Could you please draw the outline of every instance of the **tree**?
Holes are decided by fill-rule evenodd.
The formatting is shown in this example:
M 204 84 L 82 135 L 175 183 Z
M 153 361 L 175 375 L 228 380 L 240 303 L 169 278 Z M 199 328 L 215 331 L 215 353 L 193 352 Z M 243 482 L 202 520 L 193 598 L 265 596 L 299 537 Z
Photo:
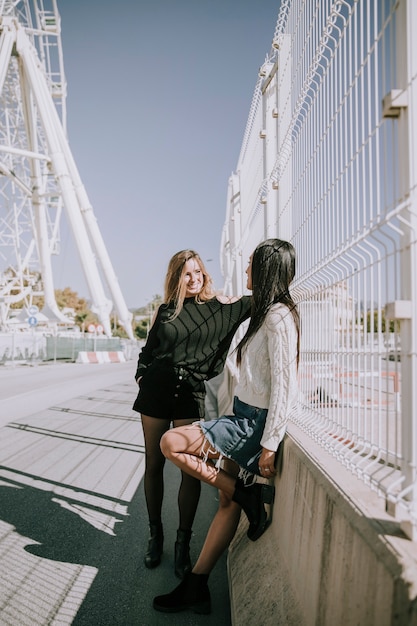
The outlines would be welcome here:
M 60 310 L 66 309 L 72 309 L 74 312 L 74 318 L 75 324 L 79 326 L 83 331 L 87 329 L 90 323 L 97 324 L 99 321 L 97 315 L 91 311 L 88 301 L 84 298 L 78 296 L 78 292 L 73 291 L 70 287 L 66 287 L 62 290 L 59 289 L 55 290 L 55 297 L 57 305 Z

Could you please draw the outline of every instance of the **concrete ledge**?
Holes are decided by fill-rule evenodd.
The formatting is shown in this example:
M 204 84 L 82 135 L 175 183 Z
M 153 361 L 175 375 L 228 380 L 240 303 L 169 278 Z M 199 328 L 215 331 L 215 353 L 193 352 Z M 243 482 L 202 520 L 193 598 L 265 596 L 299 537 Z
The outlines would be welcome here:
M 283 446 L 281 474 L 275 479 L 276 493 L 273 524 L 256 543 L 246 539 L 247 521 L 243 515 L 236 535 L 230 547 L 228 558 L 228 568 L 232 621 L 235 626 L 256 623 L 266 626 L 280 624 L 288 626 L 417 626 L 417 544 L 407 539 L 400 530 L 400 521 L 389 516 L 384 509 L 384 501 L 295 426 L 291 425 Z

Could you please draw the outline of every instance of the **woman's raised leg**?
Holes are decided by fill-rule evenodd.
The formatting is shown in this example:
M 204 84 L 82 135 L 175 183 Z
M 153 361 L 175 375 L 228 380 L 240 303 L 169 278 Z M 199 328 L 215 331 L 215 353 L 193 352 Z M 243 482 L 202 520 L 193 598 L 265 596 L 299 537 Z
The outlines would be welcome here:
M 213 460 L 219 458 L 219 453 L 210 449 L 210 445 L 197 424 L 175 428 L 165 433 L 161 440 L 161 449 L 165 456 L 181 469 L 191 475 L 223 491 L 226 496 L 242 507 L 250 523 L 247 534 L 250 539 L 254 541 L 258 539 L 270 524 L 271 518 L 265 509 L 265 504 L 272 504 L 275 490 L 273 486 L 269 485 L 256 483 L 246 486 L 242 480 L 237 480 L 230 473 L 215 467 Z
M 167 458 L 185 472 L 190 475 L 225 492 L 231 498 L 233 497 L 236 481 L 234 477 L 227 473 L 222 469 L 217 469 L 212 461 L 220 456 L 215 450 L 210 450 L 208 442 L 204 436 L 198 424 L 190 424 L 192 425 L 178 427 L 166 432 L 161 439 L 161 449 L 165 457 Z

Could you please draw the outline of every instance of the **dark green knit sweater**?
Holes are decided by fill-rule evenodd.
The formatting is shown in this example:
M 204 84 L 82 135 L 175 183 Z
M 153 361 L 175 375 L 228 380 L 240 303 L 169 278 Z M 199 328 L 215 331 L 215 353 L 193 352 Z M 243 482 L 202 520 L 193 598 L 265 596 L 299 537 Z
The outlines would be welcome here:
M 245 296 L 230 304 L 222 304 L 216 298 L 201 304 L 196 303 L 194 298 L 187 298 L 179 315 L 173 320 L 174 306 L 164 304 L 159 307 L 156 318 L 149 334 L 148 339 L 139 356 L 135 380 L 149 371 L 161 370 L 166 372 L 182 370 L 192 387 L 198 390 L 204 389 L 203 381 L 215 376 L 222 370 L 232 339 L 239 326 L 250 314 L 250 296 Z

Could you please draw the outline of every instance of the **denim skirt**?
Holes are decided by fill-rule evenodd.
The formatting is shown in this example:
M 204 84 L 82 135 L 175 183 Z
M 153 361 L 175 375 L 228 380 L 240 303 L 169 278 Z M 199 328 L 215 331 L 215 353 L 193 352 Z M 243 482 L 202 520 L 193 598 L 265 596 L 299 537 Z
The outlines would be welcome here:
M 260 475 L 259 468 L 259 460 L 262 450 L 261 442 L 267 414 L 267 409 L 257 408 L 242 402 L 235 395 L 233 405 L 234 416 L 223 416 L 213 420 L 198 423 L 203 433 L 212 447 L 223 456 L 233 460 L 242 468 L 252 473 Z

